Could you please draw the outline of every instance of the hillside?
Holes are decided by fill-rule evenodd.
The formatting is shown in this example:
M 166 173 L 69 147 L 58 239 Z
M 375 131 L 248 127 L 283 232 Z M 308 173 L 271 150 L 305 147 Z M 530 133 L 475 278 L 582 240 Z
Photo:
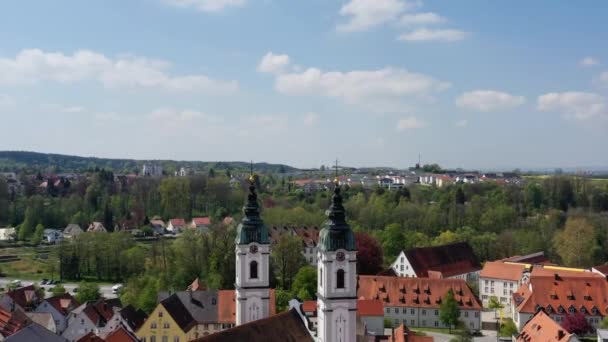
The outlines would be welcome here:
M 135 173 L 140 172 L 142 165 L 147 162 L 151 162 L 161 164 L 166 171 L 170 173 L 182 167 L 189 168 L 196 171 L 207 171 L 212 168 L 217 171 L 224 170 L 248 170 L 250 166 L 247 162 L 214 162 L 192 161 L 157 160 L 112 159 L 106 158 L 87 157 L 19 151 L 0 151 L 0 172 L 5 172 L 21 170 L 25 169 L 31 172 L 43 172 L 59 173 L 82 172 L 98 168 L 104 168 L 112 171 L 116 173 Z M 257 172 L 269 173 L 290 172 L 297 171 L 298 169 L 282 164 L 255 163 L 254 167 Z

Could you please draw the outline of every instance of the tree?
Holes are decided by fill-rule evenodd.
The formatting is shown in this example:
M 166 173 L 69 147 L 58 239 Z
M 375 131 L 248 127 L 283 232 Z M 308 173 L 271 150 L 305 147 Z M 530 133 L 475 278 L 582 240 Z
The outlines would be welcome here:
M 553 239 L 553 245 L 556 252 L 561 258 L 565 265 L 575 267 L 588 267 L 594 264 L 594 250 L 598 248 L 595 237 L 595 227 L 585 218 L 568 218 L 564 230 L 556 233 Z
M 378 241 L 368 234 L 363 232 L 356 232 L 355 236 L 357 248 L 357 273 L 361 275 L 374 275 L 382 271 L 383 263 L 383 253 Z
M 600 327 L 603 329 L 608 329 L 608 316 L 605 316 L 602 320 L 600 324 Z
M 292 295 L 299 298 L 301 300 L 311 300 L 316 299 L 317 281 L 317 268 L 310 266 L 304 266 L 299 270 L 294 279 L 292 287 Z
M 451 328 L 459 323 L 458 319 L 460 316 L 460 310 L 458 304 L 455 300 L 453 290 L 449 289 L 445 297 L 440 306 L 440 320 L 449 327 L 449 332 L 451 335 Z
M 562 327 L 568 331 L 568 332 L 576 334 L 580 336 L 584 335 L 592 331 L 593 331 L 593 327 L 589 323 L 583 313 L 578 312 L 578 313 L 571 315 L 567 315 L 564 319 L 562 323 Z
M 34 233 L 31 240 L 32 245 L 34 245 L 36 246 L 40 244 L 42 240 L 44 232 L 45 227 L 41 224 L 38 224 L 35 229 Z
M 80 303 L 84 303 L 88 301 L 95 301 L 101 297 L 99 286 L 96 284 L 83 281 L 79 285 L 77 293 L 76 298 Z
M 53 296 L 57 296 L 66 293 L 66 290 L 63 285 L 59 284 L 57 284 L 52 288 L 51 292 Z
M 382 249 L 387 257 L 391 259 L 396 257 L 401 251 L 404 247 L 405 243 L 405 238 L 403 230 L 399 224 L 393 223 L 385 227 L 381 234 L 381 239 Z
M 462 330 L 457 332 L 455 336 L 451 340 L 450 338 L 450 342 L 472 342 L 473 340 L 472 334 L 466 329 L 464 329 Z
M 513 321 L 512 319 L 508 318 L 501 323 L 499 332 L 499 336 L 504 337 L 511 337 L 516 334 L 518 333 L 517 327 Z
M 281 288 L 284 289 L 290 289 L 293 280 L 297 272 L 306 262 L 302 253 L 302 242 L 300 238 L 286 234 L 283 234 L 272 248 L 272 263 Z
M 8 186 L 6 181 L 3 176 L 0 175 L 0 225 L 8 223 L 9 215 L 9 197 Z
M 501 309 L 505 306 L 499 302 L 496 296 L 491 296 L 489 300 L 488 307 L 489 308 L 494 310 L 495 312 L 495 318 L 496 316 L 497 310 Z

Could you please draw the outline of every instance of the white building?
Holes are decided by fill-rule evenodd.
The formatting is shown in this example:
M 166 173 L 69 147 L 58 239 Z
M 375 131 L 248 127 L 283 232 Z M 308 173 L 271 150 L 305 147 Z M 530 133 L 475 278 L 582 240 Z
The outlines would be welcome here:
M 16 231 L 14 227 L 9 227 L 11 228 L 0 228 L 0 241 L 13 241 L 16 237 Z
M 161 165 L 160 164 L 144 163 L 142 169 L 142 175 L 145 176 L 155 177 L 159 177 L 163 175 L 163 169 Z
M 401 252 L 391 266 L 393 270 L 398 276 L 403 277 L 433 278 L 451 278 L 469 280 L 477 280 L 481 266 L 471 247 L 465 242 L 446 245 L 411 249 L 405 252 Z
M 483 304 L 487 305 L 491 297 L 495 296 L 499 303 L 506 305 L 510 304 L 513 293 L 517 291 L 521 284 L 528 281 L 530 269 L 524 264 L 511 263 L 500 261 L 489 261 L 484 264 L 479 277 L 479 294 Z

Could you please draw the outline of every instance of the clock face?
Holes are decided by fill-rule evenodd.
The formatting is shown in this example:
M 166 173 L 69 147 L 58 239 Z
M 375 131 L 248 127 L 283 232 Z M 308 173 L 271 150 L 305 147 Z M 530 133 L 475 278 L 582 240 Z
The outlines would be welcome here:
M 254 254 L 257 253 L 258 249 L 257 245 L 251 245 L 250 248 L 250 253 Z
M 338 261 L 344 261 L 345 257 L 345 254 L 342 252 L 338 252 L 336 255 L 337 262 Z

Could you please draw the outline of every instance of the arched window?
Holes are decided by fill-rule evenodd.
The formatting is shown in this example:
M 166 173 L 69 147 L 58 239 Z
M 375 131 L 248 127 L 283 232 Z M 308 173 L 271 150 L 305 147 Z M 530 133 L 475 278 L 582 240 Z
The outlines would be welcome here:
M 340 269 L 337 271 L 337 275 L 336 288 L 341 289 L 343 289 L 345 286 L 345 274 L 344 270 Z
M 321 268 L 319 268 L 319 285 L 322 286 L 323 284 L 323 269 Z
M 253 279 L 257 279 L 258 277 L 258 265 L 257 261 L 252 261 L 250 264 L 250 278 Z

